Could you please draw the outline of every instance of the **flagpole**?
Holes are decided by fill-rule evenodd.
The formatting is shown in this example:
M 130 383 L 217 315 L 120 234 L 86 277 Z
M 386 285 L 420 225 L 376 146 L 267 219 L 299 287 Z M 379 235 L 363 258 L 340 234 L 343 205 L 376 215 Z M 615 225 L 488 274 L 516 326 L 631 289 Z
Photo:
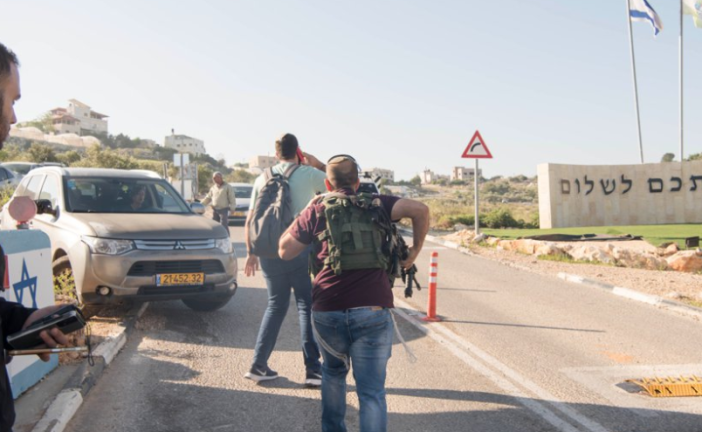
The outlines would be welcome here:
M 684 114 L 683 93 L 683 0 L 680 0 L 680 25 L 679 48 L 679 80 L 680 90 L 679 88 L 680 96 L 680 109 L 679 107 L 680 115 L 679 123 L 680 125 L 680 133 L 679 137 L 680 151 L 680 161 L 683 162 L 684 158 L 684 135 L 683 131 L 684 119 L 683 112 Z
M 630 0 L 626 0 L 627 10 L 627 18 L 629 34 L 631 58 L 632 62 L 632 67 L 634 87 L 635 102 L 635 106 L 637 121 L 637 126 L 640 156 L 640 160 L 643 165 L 644 159 L 642 141 L 640 116 L 639 111 L 638 90 L 637 83 L 634 48 L 631 18 L 631 11 Z

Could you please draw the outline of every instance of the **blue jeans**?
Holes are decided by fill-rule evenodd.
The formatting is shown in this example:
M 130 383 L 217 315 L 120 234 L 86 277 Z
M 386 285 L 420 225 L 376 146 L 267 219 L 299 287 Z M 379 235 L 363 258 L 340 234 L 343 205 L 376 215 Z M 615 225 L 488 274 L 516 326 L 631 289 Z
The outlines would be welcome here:
M 375 311 L 368 308 L 358 308 L 343 311 L 321 312 L 313 312 L 314 325 L 320 339 L 333 350 L 350 358 L 360 406 L 360 432 L 383 432 L 387 430 L 387 410 L 385 386 L 387 364 L 392 352 L 393 323 L 389 308 Z M 349 370 L 344 361 L 321 349 L 324 360 L 322 368 L 322 432 L 346 432 L 344 419 L 346 410 L 346 377 Z
M 313 336 L 310 319 L 311 313 L 311 296 L 312 286 L 310 276 L 308 272 L 308 253 L 304 252 L 293 260 L 287 261 L 275 258 L 260 258 L 261 269 L 266 282 L 268 293 L 268 304 L 261 323 L 254 352 L 253 366 L 262 369 L 266 367 L 269 358 L 275 346 L 279 332 L 287 312 L 290 301 L 291 287 L 294 292 L 298 311 L 304 361 L 307 372 L 319 372 L 321 367 L 319 350 Z

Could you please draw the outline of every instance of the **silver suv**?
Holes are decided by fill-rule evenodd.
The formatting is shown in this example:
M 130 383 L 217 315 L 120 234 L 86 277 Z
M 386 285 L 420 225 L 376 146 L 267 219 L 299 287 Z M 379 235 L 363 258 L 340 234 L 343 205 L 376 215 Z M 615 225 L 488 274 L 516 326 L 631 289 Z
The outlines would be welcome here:
M 236 292 L 237 260 L 227 233 L 224 227 L 194 212 L 170 184 L 153 173 L 127 170 L 47 167 L 30 170 L 12 196 L 26 196 L 37 202 L 39 213 L 30 223 L 31 228 L 45 232 L 51 240 L 54 276 L 65 278 L 73 274 L 77 299 L 87 305 L 116 302 L 129 299 L 148 300 L 180 299 L 190 308 L 204 311 L 215 310 L 225 305 Z M 2 212 L 2 229 L 14 229 L 17 222 L 10 217 L 7 204 Z

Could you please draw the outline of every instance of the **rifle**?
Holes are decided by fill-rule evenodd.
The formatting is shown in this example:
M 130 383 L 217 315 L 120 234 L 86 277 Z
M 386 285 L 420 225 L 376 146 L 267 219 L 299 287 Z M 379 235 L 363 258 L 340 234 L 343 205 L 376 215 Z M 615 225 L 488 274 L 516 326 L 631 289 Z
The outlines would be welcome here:
M 400 262 L 406 260 L 409 255 L 409 248 L 401 235 L 397 233 L 396 227 L 393 223 L 393 232 L 396 238 L 397 244 L 396 243 L 395 253 L 393 253 L 393 275 L 395 278 L 400 277 L 405 285 L 405 289 L 404 293 L 406 298 L 412 297 L 413 291 L 413 287 L 416 286 L 417 290 L 421 290 L 421 287 L 416 277 L 417 268 L 414 263 L 410 269 L 401 268 Z

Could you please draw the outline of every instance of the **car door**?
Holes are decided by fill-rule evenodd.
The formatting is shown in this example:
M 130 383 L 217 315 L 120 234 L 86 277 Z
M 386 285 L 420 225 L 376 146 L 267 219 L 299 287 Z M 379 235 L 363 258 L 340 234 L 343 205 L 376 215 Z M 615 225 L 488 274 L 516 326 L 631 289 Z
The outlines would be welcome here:
M 38 200 L 48 200 L 55 214 L 44 213 L 36 215 L 34 219 L 30 224 L 32 228 L 40 230 L 46 233 L 51 240 L 52 250 L 56 248 L 57 244 L 61 242 L 61 234 L 62 230 L 59 224 L 63 205 L 61 201 L 61 182 L 59 177 L 54 174 L 50 173 L 46 175 L 41 187 L 35 199 Z

